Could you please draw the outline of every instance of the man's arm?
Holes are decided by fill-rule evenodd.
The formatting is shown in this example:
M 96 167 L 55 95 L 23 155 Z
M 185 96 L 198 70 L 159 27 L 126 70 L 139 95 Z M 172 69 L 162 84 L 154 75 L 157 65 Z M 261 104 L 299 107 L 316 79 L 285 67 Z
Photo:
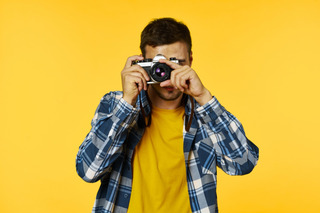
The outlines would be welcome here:
M 204 155 L 211 156 L 213 151 L 215 152 L 217 164 L 223 171 L 230 175 L 242 175 L 250 173 L 257 163 L 259 156 L 259 150 L 246 136 L 243 128 L 240 122 L 229 112 L 225 108 L 221 106 L 217 99 L 214 96 L 209 102 L 204 105 L 197 108 L 196 111 L 196 115 L 200 120 L 205 128 L 209 138 L 210 138 L 210 144 L 204 145 L 202 146 L 207 148 L 201 150 L 203 156 Z M 213 159 L 209 160 L 206 159 L 207 165 L 203 165 L 205 168 L 210 169 Z
M 241 123 L 230 113 L 223 108 L 215 97 L 212 98 L 211 93 L 206 89 L 195 71 L 189 65 L 182 66 L 167 60 L 161 60 L 160 62 L 165 63 L 173 69 L 170 80 L 161 83 L 160 86 L 165 86 L 172 85 L 181 91 L 193 97 L 200 105 L 195 111 L 198 118 L 200 119 L 208 134 L 210 141 L 202 142 L 201 150 L 197 150 L 203 154 L 199 158 L 207 158 L 202 161 L 207 165 L 201 165 L 206 169 L 210 170 L 213 162 L 216 158 L 218 165 L 222 170 L 231 175 L 241 175 L 249 173 L 253 169 L 257 162 L 259 155 L 259 150 L 246 136 Z
M 128 58 L 121 73 L 123 92 L 111 92 L 103 97 L 96 111 L 92 124 L 91 130 L 80 147 L 76 161 L 76 168 L 79 176 L 88 182 L 94 182 L 98 180 L 106 173 L 111 170 L 111 167 L 113 163 L 123 151 L 123 145 L 132 124 L 139 114 L 138 110 L 134 108 L 138 95 L 142 89 L 147 90 L 147 80 L 149 80 L 149 76 L 143 68 L 138 65 L 132 65 L 132 61 L 144 59 L 142 58 L 144 57 L 135 55 Z
M 138 111 L 125 101 L 122 97 L 122 92 L 110 92 L 104 96 L 101 100 L 91 124 L 92 128 L 81 145 L 78 152 L 76 160 L 76 168 L 77 172 L 81 178 L 88 182 L 95 182 L 100 179 L 103 175 L 109 171 L 113 163 L 122 152 L 123 150 L 123 144 L 126 138 L 131 125 L 138 115 Z

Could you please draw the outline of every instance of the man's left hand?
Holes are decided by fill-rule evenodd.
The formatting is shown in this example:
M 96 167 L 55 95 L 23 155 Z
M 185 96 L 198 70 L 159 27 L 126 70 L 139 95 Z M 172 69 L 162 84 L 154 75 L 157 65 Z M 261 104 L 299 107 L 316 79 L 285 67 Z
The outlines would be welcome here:
M 205 104 L 210 100 L 212 99 L 212 95 L 211 95 L 210 91 L 205 88 L 197 74 L 189 65 L 183 65 L 183 66 L 168 60 L 162 59 L 158 62 L 165 63 L 173 69 L 170 79 L 160 83 L 160 87 L 172 86 L 184 93 L 189 95 L 193 97 L 200 105 L 204 105 Z

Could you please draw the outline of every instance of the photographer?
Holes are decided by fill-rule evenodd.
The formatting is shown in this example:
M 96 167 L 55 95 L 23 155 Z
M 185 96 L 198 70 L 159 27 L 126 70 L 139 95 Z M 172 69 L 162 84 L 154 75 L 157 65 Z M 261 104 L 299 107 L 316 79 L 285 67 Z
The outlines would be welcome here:
M 141 213 L 172 212 L 218 212 L 216 190 L 216 184 L 217 166 L 230 175 L 243 175 L 251 172 L 258 160 L 258 149 L 251 141 L 247 139 L 241 124 L 235 117 L 226 110 L 202 83 L 197 74 L 191 67 L 192 62 L 191 39 L 189 29 L 182 23 L 170 18 L 155 19 L 146 26 L 141 35 L 141 48 L 142 56 L 133 56 L 128 58 L 124 68 L 121 73 L 123 91 L 110 92 L 102 98 L 92 121 L 92 128 L 79 149 L 76 161 L 76 166 L 79 176 L 88 182 L 95 182 L 101 179 L 101 183 L 92 212 L 137 212 Z

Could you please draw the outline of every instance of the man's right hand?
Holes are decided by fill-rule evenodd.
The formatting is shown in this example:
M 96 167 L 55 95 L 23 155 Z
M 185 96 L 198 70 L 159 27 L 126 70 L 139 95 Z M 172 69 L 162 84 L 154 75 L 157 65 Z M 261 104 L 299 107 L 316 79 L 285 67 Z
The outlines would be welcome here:
M 137 65 L 132 65 L 132 62 L 138 60 L 143 60 L 142 56 L 135 55 L 128 58 L 124 68 L 121 73 L 122 80 L 123 98 L 125 101 L 134 106 L 137 98 L 142 89 L 147 90 L 147 81 L 150 81 L 149 77 L 147 73 L 141 66 Z

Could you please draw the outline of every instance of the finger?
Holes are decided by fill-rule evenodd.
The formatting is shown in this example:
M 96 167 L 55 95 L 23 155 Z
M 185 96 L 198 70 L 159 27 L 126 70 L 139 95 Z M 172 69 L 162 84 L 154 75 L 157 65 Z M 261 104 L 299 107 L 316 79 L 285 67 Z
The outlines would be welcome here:
M 179 81 L 179 85 L 185 89 L 188 89 L 189 85 L 188 86 L 188 82 L 191 78 L 193 73 L 193 70 L 189 67 L 185 67 L 187 68 L 181 71 L 182 72 L 177 73 L 177 78 Z
M 132 65 L 131 67 L 127 68 L 123 71 L 124 75 L 126 73 L 136 72 L 136 71 L 141 73 L 146 80 L 149 81 L 150 79 L 148 74 L 145 69 L 144 70 L 141 66 L 137 65 Z
M 176 76 L 178 73 L 183 72 L 186 70 L 191 69 L 190 67 L 185 65 L 186 66 L 180 66 L 179 64 L 179 68 L 175 69 L 171 72 L 171 76 L 172 75 Z
M 175 81 L 176 87 L 182 92 L 184 92 L 184 88 L 185 89 L 181 84 L 181 75 L 177 75 L 179 76 L 176 76 Z
M 177 90 L 178 88 L 176 82 L 176 74 L 180 71 L 178 70 L 173 70 L 171 73 L 170 78 L 172 86 L 174 86 Z
M 144 87 L 145 87 L 143 82 L 142 78 L 137 79 L 137 82 L 136 82 L 138 85 L 138 89 L 140 93 L 141 91 Z
M 183 67 L 182 66 L 174 62 L 164 59 L 160 59 L 159 61 L 160 63 L 164 63 L 171 67 L 171 68 L 175 70 L 181 68 L 179 67 Z
M 172 87 L 173 85 L 171 82 L 170 78 L 169 80 L 164 81 L 160 83 L 160 87 Z
M 147 82 L 144 76 L 141 72 L 135 71 L 136 72 L 132 72 L 128 75 L 132 76 L 136 76 L 135 77 L 141 78 L 142 82 L 143 82 L 143 86 L 144 90 L 147 90 Z
M 135 84 L 132 86 L 136 86 L 138 88 L 139 92 L 144 88 L 144 84 L 142 78 L 132 75 L 128 76 L 129 79 L 128 80 L 132 83 L 130 84 Z
M 180 79 L 180 83 L 179 81 L 181 87 L 185 89 L 188 89 L 189 87 L 188 83 L 190 79 L 190 73 L 183 73 L 185 74 L 181 75 L 179 79 Z
M 184 89 L 188 89 L 185 87 L 186 85 L 181 78 L 181 77 L 185 75 L 189 72 L 189 68 L 188 67 L 184 67 L 181 69 L 176 70 L 171 73 L 172 74 L 171 79 L 173 83 L 173 85 L 181 91 L 182 91 L 183 93 Z
M 130 57 L 129 57 L 126 62 L 125 67 L 126 68 L 130 67 L 131 66 L 133 61 L 139 60 L 143 60 L 143 56 L 135 55 Z

